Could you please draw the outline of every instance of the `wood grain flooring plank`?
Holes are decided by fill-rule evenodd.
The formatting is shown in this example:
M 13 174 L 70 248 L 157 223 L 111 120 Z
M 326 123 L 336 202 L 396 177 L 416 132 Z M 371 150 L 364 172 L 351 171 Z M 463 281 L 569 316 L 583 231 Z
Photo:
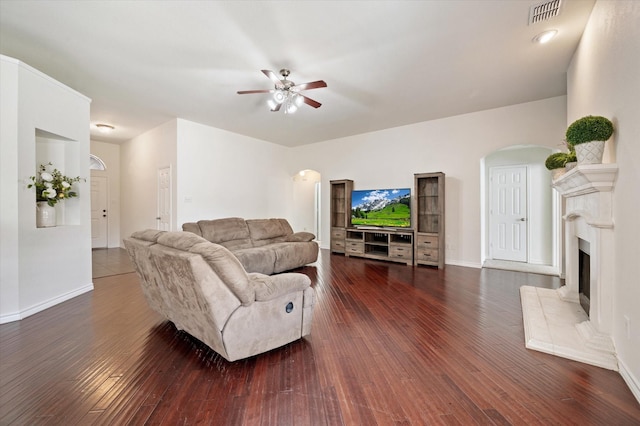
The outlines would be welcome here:
M 513 272 L 448 266 L 442 270 L 333 255 L 322 249 L 317 264 L 297 270 L 311 277 L 317 297 L 311 336 L 257 356 L 229 363 L 202 343 L 182 332 L 147 307 L 135 273 L 95 279 L 95 290 L 15 323 L 0 325 L 0 425 L 78 424 L 83 425 L 347 425 L 534 424 L 629 425 L 640 424 L 640 406 L 618 373 L 525 349 L 519 287 L 525 284 L 554 289 L 562 283 L 558 278 Z

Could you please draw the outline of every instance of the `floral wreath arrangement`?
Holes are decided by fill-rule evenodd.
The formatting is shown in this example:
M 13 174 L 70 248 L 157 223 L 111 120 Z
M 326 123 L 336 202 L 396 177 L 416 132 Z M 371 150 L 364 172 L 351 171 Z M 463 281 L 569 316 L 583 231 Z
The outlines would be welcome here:
M 39 173 L 35 176 L 30 176 L 31 182 L 27 187 L 30 188 L 35 187 L 36 191 L 36 201 L 46 201 L 48 205 L 53 207 L 59 201 L 69 198 L 78 197 L 77 192 L 71 190 L 71 187 L 74 182 L 78 182 L 83 179 L 78 176 L 73 178 L 68 177 L 62 174 L 58 169 L 54 168 L 52 172 L 47 169 L 53 166 L 50 161 L 48 164 L 39 166 Z

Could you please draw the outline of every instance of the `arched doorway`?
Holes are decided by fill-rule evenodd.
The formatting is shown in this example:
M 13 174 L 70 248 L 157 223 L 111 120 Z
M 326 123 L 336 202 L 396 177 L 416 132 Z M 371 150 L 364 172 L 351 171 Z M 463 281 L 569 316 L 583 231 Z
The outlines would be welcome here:
M 293 206 L 294 212 L 292 220 L 292 227 L 297 231 L 305 231 L 314 233 L 319 240 L 320 236 L 321 222 L 320 212 L 321 176 L 319 172 L 312 170 L 307 169 L 298 171 L 293 177 Z
M 557 150 L 548 147 L 519 145 L 505 148 L 492 152 L 481 160 L 481 205 L 482 227 L 481 237 L 483 266 L 495 268 L 558 275 L 560 270 L 561 241 L 560 236 L 560 199 L 551 186 L 551 175 L 543 164 L 549 154 Z M 504 202 L 505 193 L 508 204 L 519 200 L 522 211 L 514 220 L 518 223 L 501 223 L 499 215 L 499 205 Z M 505 244 L 505 238 L 513 238 L 520 246 L 521 252 L 513 256 L 505 255 L 500 246 Z M 518 174 L 519 187 L 500 187 L 499 177 L 507 174 Z M 520 234 L 510 233 L 508 227 L 519 230 Z M 510 191 L 518 196 L 508 197 Z

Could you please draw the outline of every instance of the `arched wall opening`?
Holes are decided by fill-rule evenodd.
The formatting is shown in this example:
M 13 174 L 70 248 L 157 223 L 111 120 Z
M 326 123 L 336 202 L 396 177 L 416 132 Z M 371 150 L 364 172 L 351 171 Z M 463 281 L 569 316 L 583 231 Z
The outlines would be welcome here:
M 558 275 L 561 270 L 562 241 L 561 200 L 556 191 L 552 188 L 551 174 L 543 164 L 550 153 L 559 151 L 548 147 L 528 145 L 517 145 L 494 151 L 481 159 L 481 261 L 483 265 L 521 271 L 532 271 Z M 524 261 L 505 261 L 494 256 L 494 246 L 498 243 L 495 223 L 492 219 L 492 198 L 497 190 L 492 185 L 491 177 L 494 171 L 506 167 L 515 167 L 526 171 L 526 207 L 523 217 L 526 224 L 526 240 L 525 244 L 526 254 Z
M 306 231 L 315 234 L 317 239 L 320 239 L 321 219 L 320 213 L 321 209 L 320 198 L 321 200 L 321 174 L 315 170 L 305 169 L 298 172 L 292 177 L 293 181 L 293 203 L 292 226 L 295 231 Z

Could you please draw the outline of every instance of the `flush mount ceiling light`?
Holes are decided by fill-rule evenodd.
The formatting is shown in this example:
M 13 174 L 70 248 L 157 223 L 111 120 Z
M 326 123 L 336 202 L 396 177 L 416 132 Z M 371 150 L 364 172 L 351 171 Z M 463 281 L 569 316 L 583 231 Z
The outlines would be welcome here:
M 95 126 L 101 133 L 105 133 L 106 134 L 112 132 L 115 128 L 114 126 L 107 124 L 96 124 Z
M 535 36 L 532 40 L 535 43 L 544 44 L 548 42 L 556 36 L 558 31 L 554 29 L 555 30 L 551 30 L 545 31 Z
M 298 92 L 305 90 L 327 87 L 327 84 L 322 80 L 296 85 L 295 83 L 287 79 L 290 73 L 289 69 L 281 69 L 280 73 L 284 79 L 280 79 L 273 71 L 267 70 L 261 70 L 265 75 L 272 80 L 275 85 L 274 89 L 270 90 L 256 90 L 238 91 L 239 94 L 272 93 L 273 97 L 266 102 L 274 113 L 284 107 L 284 112 L 288 114 L 293 113 L 303 104 L 309 105 L 315 108 L 319 108 L 322 104 Z

